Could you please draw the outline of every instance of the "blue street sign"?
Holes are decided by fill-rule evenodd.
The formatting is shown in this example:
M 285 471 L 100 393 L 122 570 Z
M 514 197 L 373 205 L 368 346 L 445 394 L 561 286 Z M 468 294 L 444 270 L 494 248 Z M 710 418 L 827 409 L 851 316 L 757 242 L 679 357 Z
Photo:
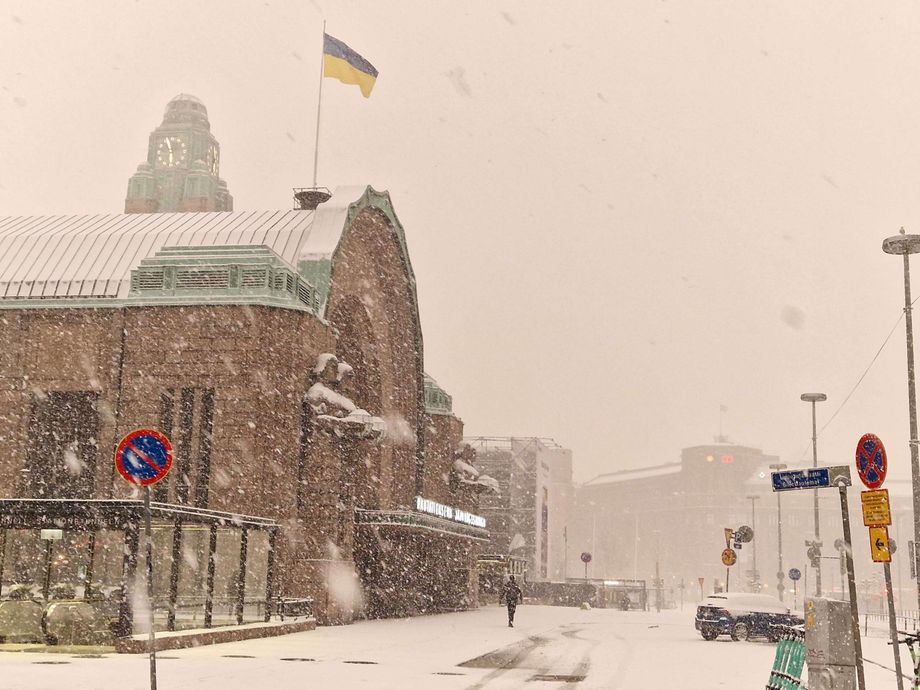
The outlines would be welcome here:
M 787 470 L 772 473 L 772 480 L 773 492 L 790 490 L 823 488 L 842 485 L 847 486 L 851 485 L 850 475 L 848 466 L 833 466 L 831 467 L 821 467 L 802 470 Z
M 780 491 L 798 489 L 830 487 L 830 476 L 828 468 L 823 467 L 804 470 L 789 470 L 776 472 L 772 473 L 772 482 L 774 491 Z
M 798 581 L 801 577 L 801 571 L 796 568 L 791 568 L 788 573 L 790 580 L 794 581 Z

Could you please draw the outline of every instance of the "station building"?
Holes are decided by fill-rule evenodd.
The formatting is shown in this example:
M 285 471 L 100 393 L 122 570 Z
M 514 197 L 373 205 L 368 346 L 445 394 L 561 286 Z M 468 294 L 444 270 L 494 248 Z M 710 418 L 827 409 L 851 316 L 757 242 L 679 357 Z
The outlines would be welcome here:
M 144 573 L 137 547 L 139 493 L 116 474 L 112 454 L 120 438 L 136 428 L 156 428 L 171 439 L 176 457 L 171 474 L 154 487 L 156 598 L 168 612 L 169 626 L 198 625 L 201 602 L 216 617 L 228 601 L 227 616 L 261 618 L 275 597 L 310 598 L 320 623 L 348 623 L 358 616 L 408 615 L 477 605 L 476 558 L 489 533 L 478 511 L 480 494 L 495 488 L 462 445 L 463 422 L 453 414 L 451 397 L 424 373 L 423 338 L 405 233 L 387 193 L 364 186 L 299 192 L 295 210 L 235 212 L 164 212 L 152 202 L 144 210 L 130 199 L 149 190 L 132 177 L 126 214 L 0 218 L 0 477 L 0 595 L 16 584 L 69 583 L 120 589 L 124 616 L 130 619 L 136 573 Z M 162 152 L 158 137 L 182 137 L 179 117 L 176 131 L 155 133 L 150 142 L 152 172 L 195 162 Z M 196 128 L 202 125 L 196 99 L 181 97 L 167 108 L 186 114 Z M 216 181 L 217 152 L 205 135 L 186 142 L 188 155 L 198 146 L 211 158 Z M 63 539 L 48 546 L 37 529 L 62 527 Z

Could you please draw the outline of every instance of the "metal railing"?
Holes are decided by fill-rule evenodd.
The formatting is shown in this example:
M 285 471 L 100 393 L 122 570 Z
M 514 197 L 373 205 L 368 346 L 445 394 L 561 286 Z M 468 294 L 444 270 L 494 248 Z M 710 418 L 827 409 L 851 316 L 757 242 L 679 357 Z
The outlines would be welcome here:
M 897 611 L 895 616 L 896 628 L 902 631 L 915 632 L 920 630 L 920 612 L 912 610 L 905 610 L 903 611 Z M 889 629 L 888 625 L 889 617 L 886 613 L 862 613 L 863 623 L 863 631 L 864 635 L 868 635 L 869 629 L 881 629 L 887 637 Z

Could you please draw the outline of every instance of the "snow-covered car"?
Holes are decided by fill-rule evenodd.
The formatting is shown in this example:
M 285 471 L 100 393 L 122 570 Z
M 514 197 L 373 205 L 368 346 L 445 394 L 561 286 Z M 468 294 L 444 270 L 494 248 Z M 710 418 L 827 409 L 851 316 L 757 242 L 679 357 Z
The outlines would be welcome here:
M 779 599 L 771 595 L 728 592 L 715 594 L 706 598 L 697 608 L 695 626 L 705 640 L 714 640 L 721 634 L 729 634 L 733 640 L 745 640 L 752 637 L 764 637 L 772 641 L 776 641 L 784 628 L 803 625 L 805 620 L 795 614 Z

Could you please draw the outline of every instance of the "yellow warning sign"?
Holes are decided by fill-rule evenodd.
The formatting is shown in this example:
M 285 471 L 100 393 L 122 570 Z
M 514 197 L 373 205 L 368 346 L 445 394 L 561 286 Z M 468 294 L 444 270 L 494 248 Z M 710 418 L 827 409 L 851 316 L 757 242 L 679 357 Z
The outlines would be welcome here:
M 869 527 L 869 536 L 872 558 L 873 562 L 881 562 L 886 563 L 891 561 L 891 557 L 887 526 Z
M 732 528 L 724 528 L 724 532 L 726 544 L 726 548 L 731 548 L 731 541 L 733 537 L 733 532 Z
M 862 509 L 864 522 L 864 526 L 886 526 L 891 525 L 891 516 L 888 491 L 887 489 L 878 489 L 880 490 L 865 491 L 861 492 Z
M 815 607 L 814 601 L 810 599 L 806 599 L 805 608 L 805 624 L 806 630 L 816 630 Z

